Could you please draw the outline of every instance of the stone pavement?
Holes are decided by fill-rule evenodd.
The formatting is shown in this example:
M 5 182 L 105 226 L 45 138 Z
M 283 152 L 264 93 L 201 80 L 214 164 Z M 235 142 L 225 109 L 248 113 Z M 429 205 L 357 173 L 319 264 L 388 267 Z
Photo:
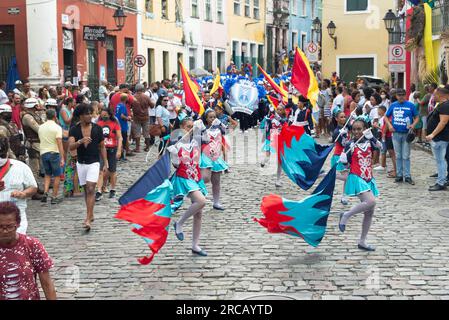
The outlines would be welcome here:
M 293 200 L 303 199 L 307 194 L 285 178 L 283 187 L 277 190 L 274 186 L 273 163 L 263 170 L 259 167 L 261 143 L 254 130 L 247 135 L 237 134 L 231 141 L 236 154 L 229 156 L 231 171 L 222 178 L 222 203 L 227 208 L 225 212 L 214 211 L 209 200 L 203 215 L 202 246 L 209 254 L 208 258 L 193 256 L 190 251 L 191 231 L 191 220 L 186 223 L 184 230 L 186 238 L 184 242 L 178 242 L 171 228 L 166 244 L 149 266 L 140 266 L 136 259 L 150 252 L 144 241 L 132 233 L 128 224 L 113 218 L 118 208 L 117 200 L 104 199 L 96 204 L 94 228 L 86 235 L 83 230 L 84 208 L 83 199 L 67 199 L 60 205 L 43 205 L 39 202 L 29 201 L 28 215 L 29 225 L 28 233 L 40 239 L 54 260 L 53 276 L 59 299 L 246 299 L 266 297 L 284 299 L 449 299 L 449 260 L 448 249 L 449 219 L 442 217 L 438 212 L 449 207 L 449 192 L 429 193 L 426 188 L 435 181 L 427 177 L 435 171 L 434 161 L 430 155 L 420 150 L 412 150 L 412 173 L 417 185 L 397 185 L 383 174 L 375 173 L 381 195 L 379 199 L 371 232 L 367 241 L 378 248 L 375 252 L 369 253 L 358 250 L 356 245 L 361 229 L 361 216 L 356 216 L 350 221 L 344 234 L 338 231 L 338 213 L 346 209 L 339 201 L 342 188 L 341 182 L 337 182 L 332 211 L 328 221 L 327 233 L 319 247 L 310 247 L 301 239 L 279 234 L 269 234 L 252 219 L 261 216 L 259 207 L 263 196 L 272 192 Z M 128 162 L 119 164 L 119 196 L 150 166 L 144 162 L 145 154 L 139 154 Z M 177 220 L 187 204 L 174 215 Z M 358 199 L 351 199 L 353 205 Z

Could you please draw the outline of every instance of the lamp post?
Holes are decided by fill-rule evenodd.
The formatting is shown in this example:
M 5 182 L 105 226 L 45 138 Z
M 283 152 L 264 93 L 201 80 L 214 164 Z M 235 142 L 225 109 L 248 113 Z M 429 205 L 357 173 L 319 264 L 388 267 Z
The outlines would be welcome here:
M 334 44 L 335 44 L 334 48 L 337 49 L 337 36 L 335 36 L 336 28 L 336 26 L 334 22 L 332 21 L 331 20 L 327 27 L 329 36 L 334 40 Z
M 124 11 L 123 8 L 117 8 L 113 16 L 117 29 L 113 29 L 107 30 L 105 31 L 110 32 L 121 31 L 123 28 L 124 27 L 127 16 L 126 16 Z
M 322 58 L 322 53 L 321 49 L 322 41 L 322 24 L 319 18 L 317 17 L 313 20 L 312 25 L 313 30 L 318 33 L 319 43 L 319 49 L 320 47 L 319 54 L 319 60 L 323 59 Z
M 394 31 L 394 28 L 397 20 L 397 16 L 393 13 L 392 9 L 388 9 L 390 10 L 388 11 L 383 19 L 385 24 L 385 26 L 388 32 L 390 33 Z

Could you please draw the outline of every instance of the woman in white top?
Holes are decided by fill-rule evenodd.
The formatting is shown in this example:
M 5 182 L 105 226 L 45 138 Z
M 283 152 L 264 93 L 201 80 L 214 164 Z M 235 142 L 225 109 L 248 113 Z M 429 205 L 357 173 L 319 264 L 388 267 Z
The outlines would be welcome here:
M 169 111 L 170 115 L 169 120 L 170 118 L 170 124 L 172 127 L 177 117 L 177 113 L 176 110 L 179 106 L 179 109 L 182 105 L 182 103 L 180 99 L 174 95 L 174 90 L 172 89 L 168 89 L 168 97 L 167 110 Z

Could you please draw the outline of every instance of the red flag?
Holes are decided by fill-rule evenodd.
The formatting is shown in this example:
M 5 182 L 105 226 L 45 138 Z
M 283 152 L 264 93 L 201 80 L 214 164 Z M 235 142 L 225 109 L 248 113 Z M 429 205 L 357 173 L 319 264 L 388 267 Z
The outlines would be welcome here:
M 310 100 L 310 101 L 315 108 L 318 97 L 319 92 L 318 83 L 308 60 L 304 53 L 298 48 L 296 50 L 292 71 L 291 83 L 301 94 L 303 96 Z
M 274 108 L 277 109 L 280 102 L 277 98 L 273 97 L 274 96 L 266 95 L 267 99 Z
M 183 82 L 183 86 L 185 98 L 185 104 L 190 107 L 193 111 L 197 113 L 201 116 L 204 112 L 204 107 L 198 95 L 199 87 L 189 76 L 187 71 L 181 61 L 179 61 L 182 78 Z
M 283 100 L 288 101 L 288 91 L 286 91 L 278 85 L 277 84 L 266 72 L 258 63 L 258 67 L 260 71 L 264 76 L 264 77 L 269 83 L 274 90 L 283 97 Z

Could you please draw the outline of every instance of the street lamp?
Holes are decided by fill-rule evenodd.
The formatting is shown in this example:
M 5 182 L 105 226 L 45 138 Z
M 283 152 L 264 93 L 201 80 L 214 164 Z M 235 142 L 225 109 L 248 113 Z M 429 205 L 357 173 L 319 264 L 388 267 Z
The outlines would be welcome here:
M 121 31 L 123 28 L 124 27 L 127 16 L 126 16 L 124 11 L 123 8 L 117 8 L 113 16 L 117 29 L 114 29 L 106 30 L 106 32 L 110 32 Z
M 335 35 L 336 30 L 336 26 L 334 22 L 332 21 L 331 20 L 327 27 L 329 36 L 334 40 L 335 46 L 334 48 L 337 49 L 337 37 Z
M 125 23 L 125 21 L 127 17 L 124 12 L 123 8 L 118 8 L 115 12 L 113 16 L 115 21 L 115 23 L 118 29 L 120 30 L 124 27 Z
M 319 33 L 320 31 L 321 33 L 321 27 L 322 25 L 320 20 L 317 16 L 313 21 L 312 23 L 313 27 L 314 30 Z
M 387 30 L 389 33 L 393 32 L 397 20 L 397 16 L 393 13 L 392 9 L 388 9 L 390 10 L 388 11 L 383 19 L 385 23 L 385 26 Z

